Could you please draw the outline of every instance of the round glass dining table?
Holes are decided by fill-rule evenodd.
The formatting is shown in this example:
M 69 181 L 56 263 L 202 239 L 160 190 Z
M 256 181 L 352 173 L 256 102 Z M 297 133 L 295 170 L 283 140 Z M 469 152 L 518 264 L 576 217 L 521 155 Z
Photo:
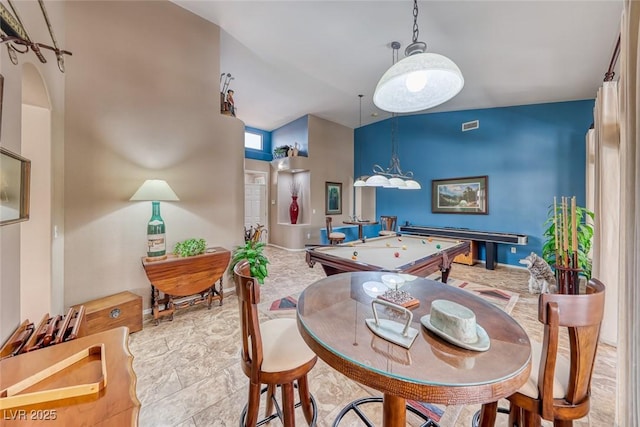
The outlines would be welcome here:
M 374 318 L 372 302 L 386 288 L 381 279 L 383 272 L 353 272 L 333 275 L 313 283 L 304 290 L 298 299 L 297 310 L 298 328 L 304 340 L 315 353 L 330 366 L 353 380 L 383 393 L 383 426 L 406 426 L 406 399 L 445 405 L 464 404 L 490 404 L 488 408 L 495 408 L 498 400 L 512 394 L 526 382 L 531 368 L 531 346 L 527 334 L 515 320 L 501 309 L 463 289 L 415 276 L 403 275 L 407 280 L 401 289 L 408 292 L 419 301 L 419 305 L 411 309 L 413 316 L 410 326 L 418 331 L 418 335 L 409 349 L 396 345 L 373 333 L 364 320 Z M 420 318 L 430 313 L 431 302 L 437 299 L 453 301 L 473 311 L 477 322 L 489 335 L 490 347 L 487 351 L 466 350 L 448 342 L 429 331 L 420 322 Z M 377 309 L 380 318 L 396 319 L 399 324 L 405 322 L 396 310 L 387 307 Z M 492 425 L 490 416 L 483 416 L 481 425 Z

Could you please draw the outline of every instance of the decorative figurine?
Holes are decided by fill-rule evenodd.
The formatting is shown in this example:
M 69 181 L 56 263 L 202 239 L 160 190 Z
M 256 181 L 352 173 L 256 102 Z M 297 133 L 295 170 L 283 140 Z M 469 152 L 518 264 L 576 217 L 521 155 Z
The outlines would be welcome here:
M 227 111 L 229 111 L 230 115 L 234 117 L 236 116 L 235 107 L 234 101 L 233 98 L 234 91 L 230 89 L 228 91 L 227 89 L 226 102 L 226 107 Z

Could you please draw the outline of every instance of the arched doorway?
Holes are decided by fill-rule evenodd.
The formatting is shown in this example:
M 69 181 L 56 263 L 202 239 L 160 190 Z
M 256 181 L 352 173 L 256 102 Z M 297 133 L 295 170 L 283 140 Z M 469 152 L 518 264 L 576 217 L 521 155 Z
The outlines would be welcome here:
M 38 321 L 44 314 L 53 312 L 52 271 L 52 159 L 51 138 L 51 105 L 46 85 L 37 68 L 33 64 L 25 63 L 22 69 L 22 90 L 21 155 L 31 160 L 30 220 L 21 224 L 20 285 L 20 318 Z

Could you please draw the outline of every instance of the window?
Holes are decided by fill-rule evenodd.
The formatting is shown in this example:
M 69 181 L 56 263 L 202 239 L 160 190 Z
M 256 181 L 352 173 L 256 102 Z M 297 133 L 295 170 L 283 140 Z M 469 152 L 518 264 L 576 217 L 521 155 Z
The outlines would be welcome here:
M 245 142 L 244 144 L 245 148 L 255 149 L 258 150 L 262 150 L 263 148 L 263 139 L 261 134 L 258 134 L 249 132 L 245 132 Z

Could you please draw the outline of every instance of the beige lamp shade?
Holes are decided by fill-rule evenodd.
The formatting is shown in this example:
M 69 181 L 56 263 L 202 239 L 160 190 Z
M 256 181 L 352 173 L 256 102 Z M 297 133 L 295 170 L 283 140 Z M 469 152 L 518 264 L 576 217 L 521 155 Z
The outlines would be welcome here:
M 179 201 L 179 198 L 166 181 L 155 179 L 151 179 L 144 182 L 129 200 L 132 201 Z

